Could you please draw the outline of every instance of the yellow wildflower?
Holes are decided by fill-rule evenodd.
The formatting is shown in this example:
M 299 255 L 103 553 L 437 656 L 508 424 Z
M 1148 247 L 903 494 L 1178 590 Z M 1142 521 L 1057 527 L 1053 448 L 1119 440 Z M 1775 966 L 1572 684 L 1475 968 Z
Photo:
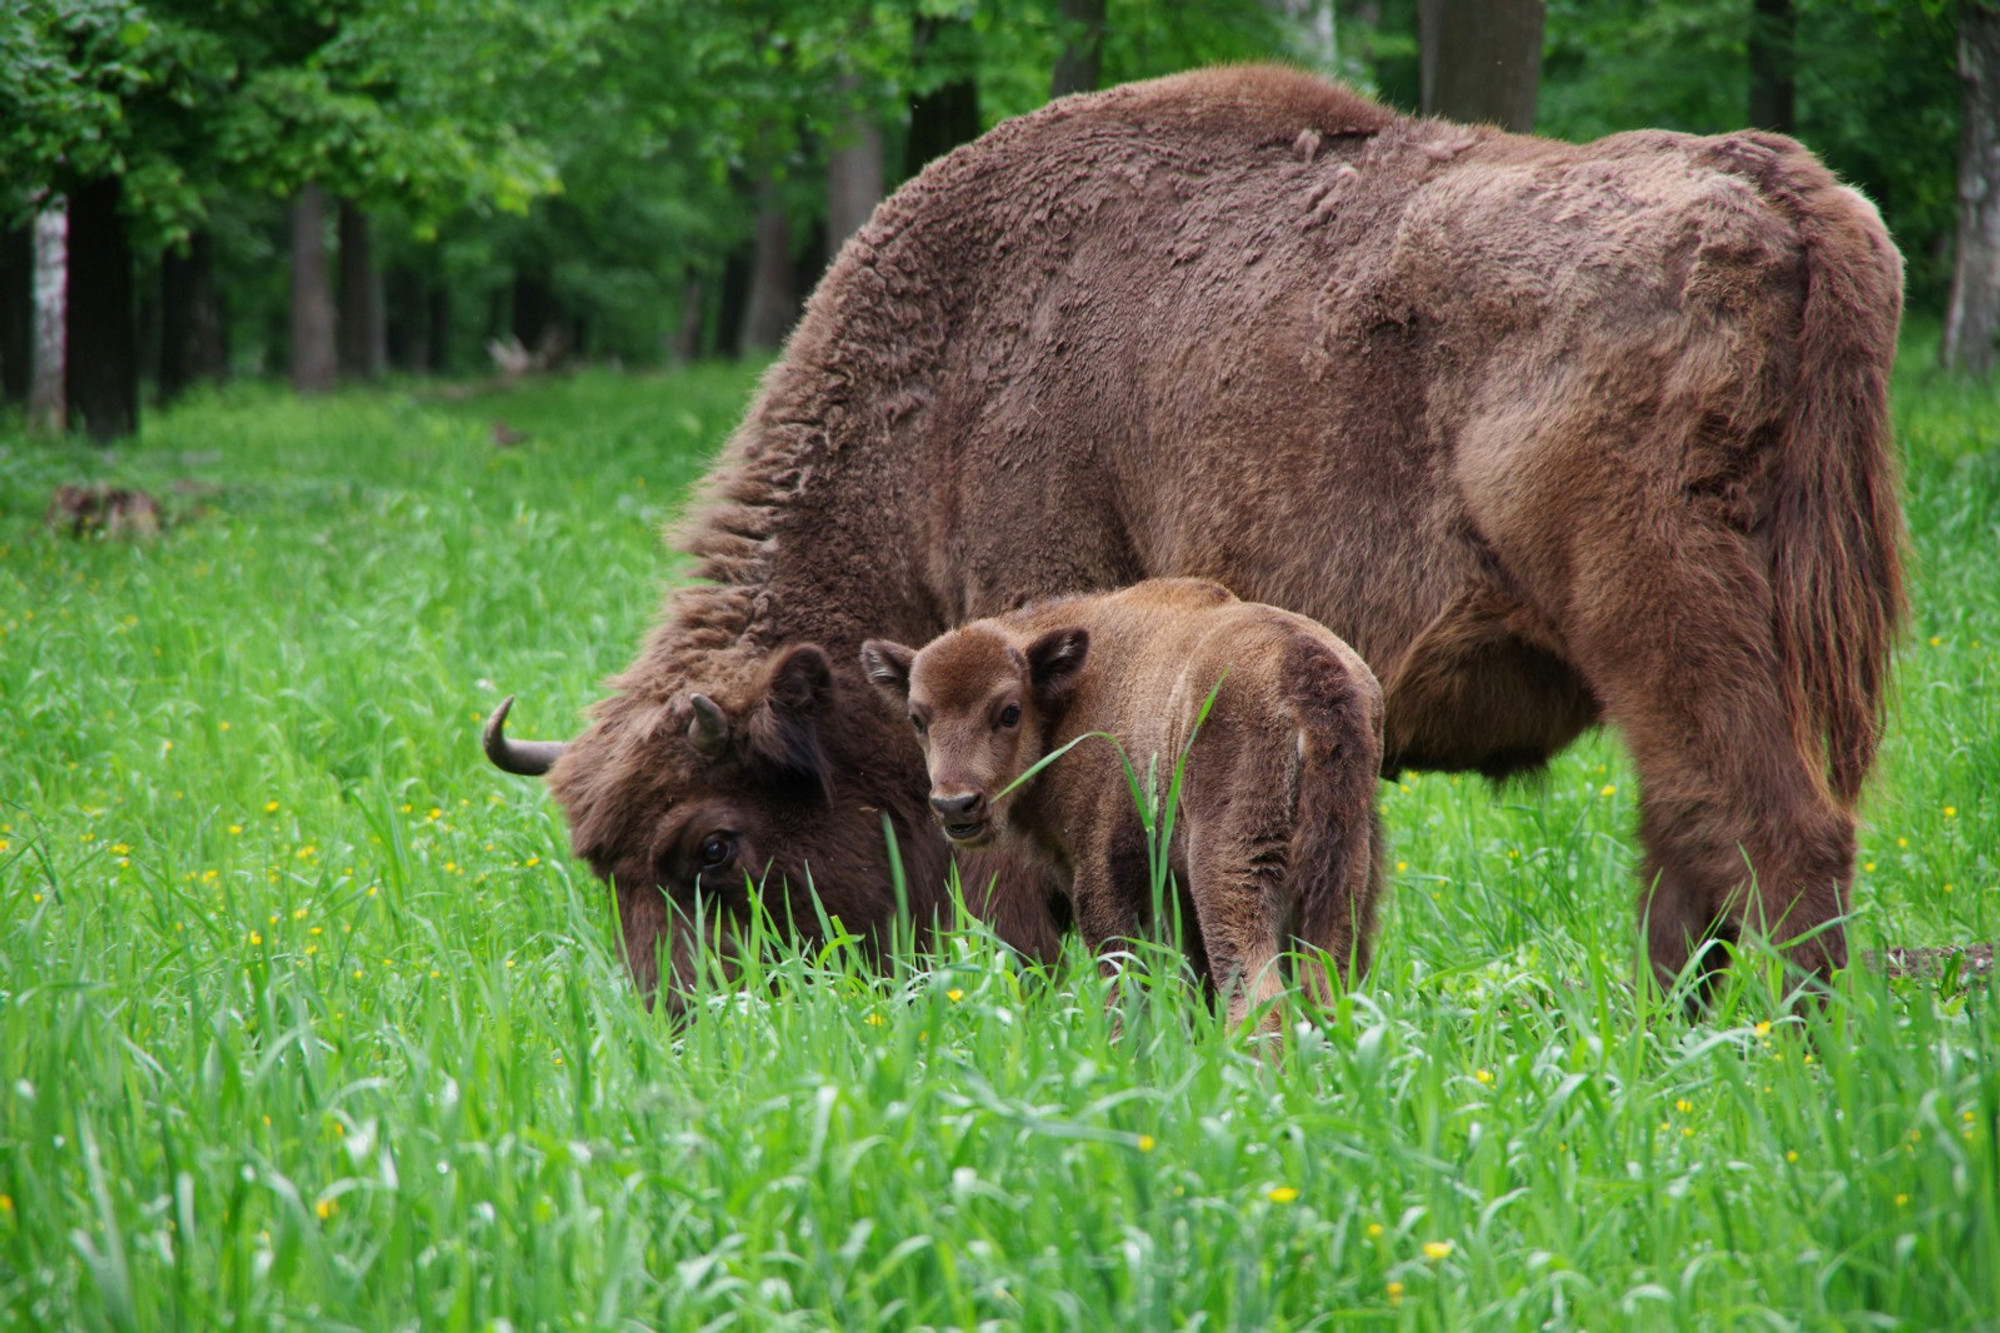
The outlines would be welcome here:
M 1426 1257 L 1433 1261 L 1441 1261 L 1451 1255 L 1455 1248 L 1452 1241 L 1438 1241 L 1426 1242 L 1423 1247 L 1423 1251 Z
M 1296 1187 L 1284 1186 L 1278 1186 L 1267 1191 L 1266 1197 L 1274 1203 L 1285 1204 L 1295 1201 L 1299 1196 L 1299 1191 Z
M 1148 1153 L 1154 1150 L 1156 1146 L 1156 1139 L 1150 1135 L 1140 1135 L 1137 1141 L 1137 1146 L 1139 1151 Z

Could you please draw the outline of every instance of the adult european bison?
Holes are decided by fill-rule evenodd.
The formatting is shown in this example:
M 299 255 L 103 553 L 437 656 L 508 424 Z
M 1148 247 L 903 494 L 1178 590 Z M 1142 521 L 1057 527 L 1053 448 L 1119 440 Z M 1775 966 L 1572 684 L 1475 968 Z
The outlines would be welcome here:
M 670 920 L 702 887 L 725 932 L 742 917 L 750 874 L 778 918 L 814 930 L 812 895 L 850 926 L 878 933 L 895 916 L 881 823 L 898 834 L 919 919 L 938 904 L 948 851 L 926 818 L 924 768 L 906 721 L 862 680 L 855 654 L 874 635 L 914 642 L 1037 597 L 1191 574 L 1319 620 L 1359 650 L 1384 683 L 1386 769 L 1530 770 L 1600 719 L 1622 729 L 1642 779 L 1642 913 L 1655 970 L 1672 977 L 1700 937 L 1765 922 L 1808 970 L 1842 965 L 1855 801 L 1876 750 L 1891 640 L 1902 612 L 1899 512 L 1885 407 L 1901 294 L 1900 259 L 1871 207 L 1789 138 L 1634 132 L 1579 146 L 1400 116 L 1337 86 L 1278 68 L 1191 73 L 1053 103 L 940 160 L 884 204 L 832 267 L 678 536 L 708 581 L 670 594 L 661 622 L 580 737 L 565 746 L 487 738 L 501 768 L 549 775 L 580 855 L 615 885 L 634 980 L 651 992 L 662 949 L 685 978 L 692 947 Z M 1058 927 L 1044 885 L 1003 880 L 988 907 L 1004 937 L 1041 951 Z

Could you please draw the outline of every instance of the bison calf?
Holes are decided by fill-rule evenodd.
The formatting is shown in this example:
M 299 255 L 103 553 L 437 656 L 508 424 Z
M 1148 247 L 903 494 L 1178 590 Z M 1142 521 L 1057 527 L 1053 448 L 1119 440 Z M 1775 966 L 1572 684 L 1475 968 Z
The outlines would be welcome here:
M 1093 952 L 1137 935 L 1152 910 L 1145 831 L 1116 752 L 1108 742 L 1087 739 L 1011 793 L 1008 786 L 1053 750 L 1092 732 L 1108 733 L 1140 767 L 1155 758 L 1164 776 L 1186 748 L 1187 767 L 1169 860 L 1193 912 L 1190 953 L 1224 996 L 1232 1025 L 1260 1006 L 1265 1031 L 1278 1026 L 1279 957 L 1296 940 L 1304 945 L 1298 979 L 1319 999 L 1331 996 L 1322 950 L 1342 969 L 1364 970 L 1382 863 L 1373 791 L 1382 761 L 1382 704 L 1379 683 L 1357 654 L 1321 624 L 1273 607 L 1240 601 L 1223 586 L 1203 580 L 1166 578 L 1113 593 L 1049 601 L 947 633 L 919 651 L 880 639 L 863 644 L 861 659 L 868 676 L 886 694 L 905 703 L 928 762 L 934 816 L 956 846 L 979 846 L 1011 827 L 1067 881 L 1074 918 Z

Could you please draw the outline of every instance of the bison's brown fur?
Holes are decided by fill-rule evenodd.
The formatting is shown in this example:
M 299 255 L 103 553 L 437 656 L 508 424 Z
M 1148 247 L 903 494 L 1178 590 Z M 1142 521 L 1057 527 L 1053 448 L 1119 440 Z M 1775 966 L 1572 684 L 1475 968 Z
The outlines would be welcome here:
M 924 816 L 922 771 L 907 724 L 861 682 L 854 654 L 873 633 L 913 642 L 1032 599 L 1184 573 L 1319 619 L 1362 653 L 1385 684 L 1387 768 L 1529 770 L 1601 718 L 1621 728 L 1641 777 L 1644 914 L 1654 967 L 1671 977 L 1701 936 L 1766 921 L 1812 970 L 1841 965 L 1855 800 L 1875 752 L 1892 634 L 1902 609 L 1898 510 L 1885 411 L 1900 302 L 1900 261 L 1872 208 L 1792 140 L 1755 131 L 1708 138 L 1642 131 L 1579 146 L 1400 116 L 1340 88 L 1280 68 L 1199 72 L 1052 103 L 936 163 L 884 204 L 829 271 L 679 537 L 708 582 L 673 593 L 648 644 L 550 774 L 580 854 L 616 881 L 634 975 L 649 988 L 670 903 L 690 901 L 689 828 L 730 832 L 729 876 L 783 874 L 792 886 L 778 913 L 807 924 L 806 871 L 827 909 L 866 929 L 893 916 L 880 824 L 899 833 L 919 916 L 935 905 L 947 853 Z M 1050 940 L 1054 921 L 1024 908 L 999 929 L 1032 948 Z
M 953 630 L 918 651 L 884 640 L 864 643 L 860 657 L 871 680 L 912 717 L 927 761 L 934 814 L 949 839 L 980 846 L 1004 829 L 1018 833 L 1065 885 L 1078 929 L 1094 952 L 1140 937 L 1154 910 L 1146 832 L 1112 737 L 1138 773 L 1155 772 L 1162 790 L 1179 764 L 1185 766 L 1168 861 L 1183 889 L 1190 949 L 1223 996 L 1233 1026 L 1258 1009 L 1264 1031 L 1277 1029 L 1281 955 L 1298 944 L 1302 986 L 1329 1000 L 1328 955 L 1345 976 L 1365 969 L 1382 865 L 1374 793 L 1381 762 L 1382 691 L 1366 665 L 1329 630 L 1295 613 L 1239 600 L 1213 581 L 1172 579 L 1145 582 L 1120 592 L 1055 600 Z M 1015 786 L 1041 759 L 1071 744 L 1047 768 Z

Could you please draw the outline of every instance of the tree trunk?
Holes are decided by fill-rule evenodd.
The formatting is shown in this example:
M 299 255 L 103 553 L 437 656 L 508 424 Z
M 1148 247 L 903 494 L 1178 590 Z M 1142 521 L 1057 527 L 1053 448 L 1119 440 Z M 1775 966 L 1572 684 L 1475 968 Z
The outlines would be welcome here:
M 1418 0 L 1422 112 L 1468 123 L 1491 123 L 1516 132 L 1531 132 L 1535 121 L 1545 7 L 1543 0 Z
M 725 260 L 720 288 L 717 294 L 713 342 L 706 347 L 707 354 L 715 356 L 736 356 L 741 340 L 747 311 L 755 248 L 754 239 L 752 244 L 731 252 Z
M 336 323 L 338 373 L 343 380 L 365 382 L 378 378 L 384 365 L 382 291 L 373 260 L 369 220 L 362 208 L 345 198 L 338 203 L 339 284 Z
M 1095 90 L 1099 86 L 1105 27 L 1106 0 L 1058 0 L 1058 15 L 1063 43 L 1054 67 L 1051 97 Z
M 561 313 L 548 270 L 540 266 L 525 266 L 516 268 L 512 294 L 511 331 L 522 347 L 533 354 L 550 352 L 561 335 L 559 331 Z
M 689 278 L 683 285 L 683 302 L 676 330 L 668 346 L 669 364 L 675 366 L 683 366 L 693 361 L 700 353 L 706 311 L 705 288 L 700 278 Z
M 385 366 L 410 374 L 424 374 L 427 369 L 428 345 L 426 323 L 428 312 L 428 284 L 421 270 L 409 265 L 399 265 L 385 275 L 383 308 L 384 328 L 383 346 Z
M 1984 375 L 1992 370 L 1996 356 L 1995 340 L 2000 328 L 2000 5 L 1991 0 L 1966 0 L 1959 8 L 1959 70 L 1963 94 L 1955 260 L 1941 358 L 1946 367 Z
M 433 374 L 446 374 L 452 367 L 451 344 L 451 299 L 449 289 L 444 281 L 434 279 L 429 288 L 426 303 L 426 369 Z
M 828 208 L 826 226 L 826 258 L 830 264 L 847 239 L 864 225 L 885 192 L 885 156 L 882 132 L 865 109 L 856 109 L 846 116 L 829 151 L 827 165 Z M 852 75 L 845 75 L 841 81 L 843 95 L 853 97 L 859 81 Z
M 320 185 L 310 184 L 302 187 L 291 209 L 291 324 L 290 343 L 291 379 L 294 389 L 303 395 L 331 391 L 337 382 L 338 362 L 335 344 L 335 313 L 329 289 L 326 241 L 326 196 Z
M 66 325 L 67 404 L 72 425 L 80 416 L 94 442 L 108 443 L 130 436 L 138 427 L 138 352 L 132 255 L 120 206 L 123 183 L 119 176 L 87 181 L 70 196 L 68 245 L 69 273 Z
M 161 335 L 159 392 L 162 405 L 168 404 L 195 383 L 222 381 L 228 370 L 226 325 L 214 274 L 213 238 L 209 232 L 199 230 L 190 236 L 185 253 L 170 247 L 161 259 Z
M 28 400 L 33 376 L 34 310 L 34 233 L 31 225 L 10 229 L 0 236 L 0 402 L 24 408 Z
M 35 219 L 35 273 L 34 280 L 35 326 L 29 413 L 30 425 L 59 433 L 67 428 L 65 372 L 67 297 L 67 205 L 61 200 L 50 201 Z
M 905 177 L 915 176 L 928 162 L 977 137 L 979 130 L 977 86 L 973 73 L 976 38 L 970 19 L 919 16 L 913 27 L 913 67 L 918 87 L 929 87 L 912 97 L 905 160 Z
M 774 183 L 768 179 L 759 186 L 755 243 L 746 309 L 737 353 L 745 355 L 780 347 L 796 315 L 789 225 Z
M 1750 75 L 1749 98 L 1749 126 L 1787 134 L 1795 133 L 1795 17 L 1792 0 L 1754 0 L 1748 48 Z

